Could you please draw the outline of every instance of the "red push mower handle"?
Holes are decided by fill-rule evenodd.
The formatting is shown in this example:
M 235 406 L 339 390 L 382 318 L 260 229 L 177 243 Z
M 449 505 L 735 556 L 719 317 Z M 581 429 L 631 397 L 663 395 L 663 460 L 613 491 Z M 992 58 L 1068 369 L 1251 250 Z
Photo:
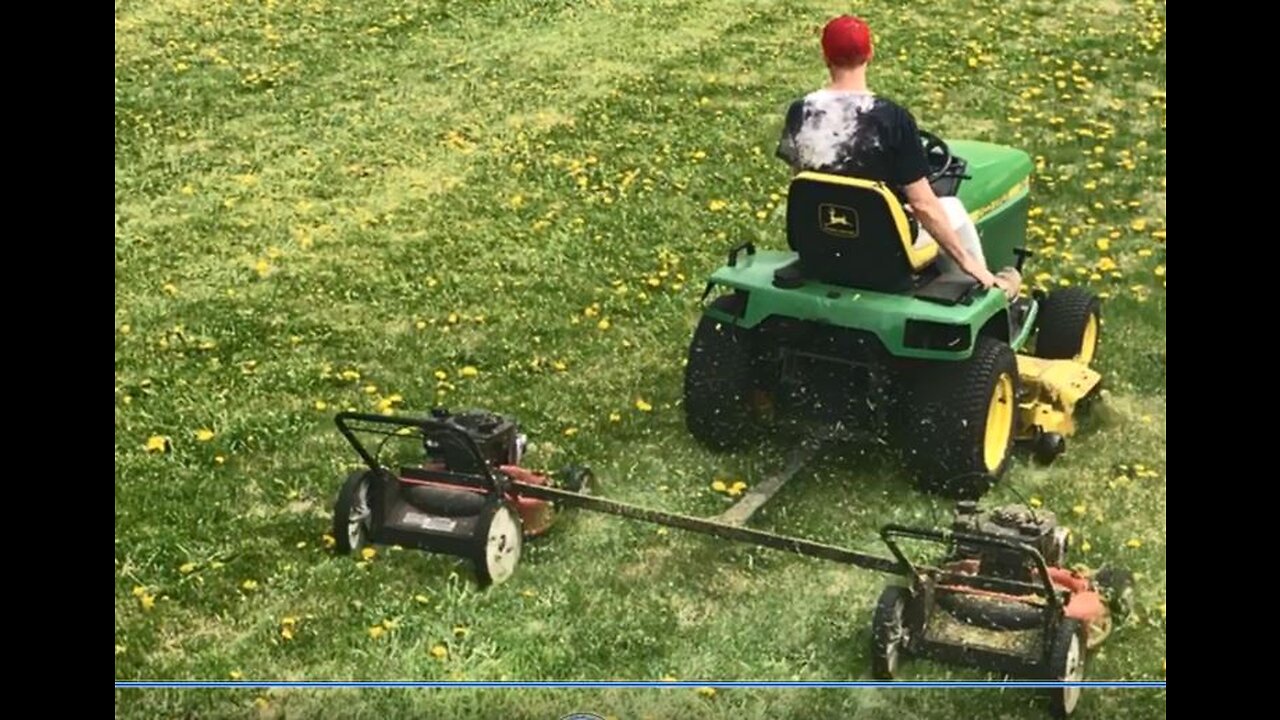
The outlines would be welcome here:
M 1032 546 L 994 537 L 951 531 L 928 530 L 891 524 L 881 529 L 881 537 L 902 567 L 908 568 L 918 582 L 924 574 L 932 574 L 940 584 L 952 584 L 963 585 L 985 591 L 1018 595 L 1032 594 L 1045 600 L 1055 611 L 1064 605 L 1064 600 L 1054 586 L 1046 563 L 1041 553 Z M 983 575 L 969 575 L 951 572 L 944 569 L 915 565 L 906 557 L 897 541 L 900 538 L 930 541 L 953 547 L 961 543 L 967 546 L 997 548 L 1018 554 L 1031 561 L 1040 582 L 1027 582 Z
M 354 412 L 340 412 L 335 417 L 335 425 L 368 467 L 375 472 L 381 472 L 385 470 L 378 458 L 382 446 L 388 439 L 404 435 L 403 429 L 417 430 L 419 441 L 424 441 L 428 435 L 444 436 L 459 441 L 463 450 L 473 458 L 479 470 L 477 474 L 431 470 L 427 479 L 474 487 L 495 492 L 504 491 L 504 484 L 492 470 L 472 436 L 463 429 L 449 422 L 434 418 L 420 418 L 382 415 Z M 370 452 L 367 446 L 359 440 L 359 433 L 385 436 L 377 452 Z

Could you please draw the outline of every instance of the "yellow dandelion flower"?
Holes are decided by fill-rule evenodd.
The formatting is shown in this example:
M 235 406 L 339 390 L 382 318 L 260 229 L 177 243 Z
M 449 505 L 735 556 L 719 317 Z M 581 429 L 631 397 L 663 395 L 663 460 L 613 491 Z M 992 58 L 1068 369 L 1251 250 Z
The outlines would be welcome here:
M 243 678 L 243 673 L 238 670 L 233 670 L 229 672 L 229 678 L 232 680 L 239 680 Z
M 608 330 L 611 325 L 610 321 L 606 318 L 600 320 L 597 324 L 598 329 L 604 331 Z
M 163 436 L 156 435 L 149 437 L 144 446 L 145 450 L 150 453 L 160 453 L 169 451 L 171 448 L 170 440 Z
M 464 366 L 460 371 L 460 375 L 463 377 L 472 378 L 478 376 L 478 370 L 473 366 Z
M 448 650 L 444 645 L 436 644 L 429 651 L 432 656 L 433 657 L 438 660 L 442 660 L 448 657 Z
M 386 632 L 386 629 L 380 624 L 368 627 L 368 633 L 371 638 L 376 640 L 383 636 Z
M 609 417 L 609 421 L 616 423 L 621 421 L 621 414 L 615 411 L 610 413 Z
M 646 401 L 642 398 L 636 398 L 635 405 L 636 409 L 642 412 L 650 412 L 653 408 L 651 404 Z
M 422 594 L 418 594 L 413 597 L 414 601 L 423 604 L 430 604 L 430 598 L 426 595 Z
M 241 586 L 243 590 L 251 592 L 257 589 L 258 585 L 257 581 L 251 579 L 247 579 L 242 582 Z
M 1142 544 L 1140 539 L 1136 538 L 1132 538 L 1125 543 L 1127 547 L 1135 549 L 1140 548 Z
M 697 687 L 697 693 L 701 696 L 705 698 L 711 698 L 715 696 L 716 692 L 715 688 L 711 687 Z
M 322 411 L 326 410 L 328 406 L 326 402 L 322 400 L 316 400 L 314 403 L 314 408 L 318 411 Z
M 1034 496 L 1029 499 L 1029 504 L 1033 507 L 1037 508 L 1042 506 L 1042 500 L 1039 498 Z
M 377 553 L 376 549 L 369 547 L 365 547 L 360 552 L 362 559 L 367 561 L 375 558 Z
M 712 212 L 718 212 L 725 209 L 728 205 L 727 201 L 721 200 L 711 200 L 708 206 Z
M 183 574 L 188 574 L 194 571 L 197 567 L 196 563 L 192 562 L 187 562 L 179 567 L 179 572 Z
M 207 442 L 211 440 L 216 436 L 213 430 L 206 428 L 201 428 L 196 431 L 195 434 L 196 439 L 201 442 Z
M 331 535 L 326 533 L 322 537 L 322 542 L 323 546 L 327 549 L 333 548 L 336 544 L 336 539 Z
M 569 427 L 564 430 L 563 434 L 567 437 L 571 437 L 575 436 L 578 432 L 578 428 L 574 427 Z

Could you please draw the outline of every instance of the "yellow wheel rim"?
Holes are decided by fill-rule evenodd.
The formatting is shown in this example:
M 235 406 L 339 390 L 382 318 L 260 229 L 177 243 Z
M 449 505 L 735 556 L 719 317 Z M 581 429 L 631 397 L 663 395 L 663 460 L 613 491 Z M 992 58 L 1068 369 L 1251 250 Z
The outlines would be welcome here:
M 988 472 L 993 473 L 1000 467 L 1006 456 L 1013 425 L 1014 400 L 1013 379 L 1008 373 L 1001 373 L 995 385 L 988 410 L 984 442 L 984 461 Z
M 1098 319 L 1096 314 L 1090 314 L 1083 333 L 1080 351 L 1074 359 L 1079 362 L 1087 366 L 1091 363 L 1095 355 L 1098 338 Z

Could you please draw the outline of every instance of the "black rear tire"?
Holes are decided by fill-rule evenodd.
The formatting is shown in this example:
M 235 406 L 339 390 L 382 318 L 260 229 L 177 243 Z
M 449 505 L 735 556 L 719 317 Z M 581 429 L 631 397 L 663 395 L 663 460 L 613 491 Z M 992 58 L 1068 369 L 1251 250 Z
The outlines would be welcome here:
M 725 451 L 743 447 L 753 440 L 758 429 L 750 405 L 753 387 L 752 360 L 749 331 L 704 314 L 699 323 L 689 348 L 684 387 L 684 409 L 687 428 L 696 440 L 712 450 Z M 712 306 L 724 310 L 731 309 L 734 297 L 717 299 Z
M 955 499 L 977 499 L 986 493 L 1008 468 L 1016 429 L 1018 377 L 1016 356 L 1007 343 L 981 335 L 969 360 L 932 362 L 916 369 L 911 376 L 904 405 L 905 418 L 897 423 L 898 443 L 922 490 Z

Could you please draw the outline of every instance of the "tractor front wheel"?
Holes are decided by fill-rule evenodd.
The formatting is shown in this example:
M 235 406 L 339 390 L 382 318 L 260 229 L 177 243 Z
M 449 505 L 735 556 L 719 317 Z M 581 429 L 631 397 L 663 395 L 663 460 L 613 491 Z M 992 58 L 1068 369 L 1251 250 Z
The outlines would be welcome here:
M 1100 302 L 1096 296 L 1083 288 L 1069 287 L 1049 293 L 1041 302 L 1036 322 L 1035 356 L 1047 359 L 1072 359 L 1087 366 L 1091 365 L 1096 358 L 1101 329 Z
M 690 346 L 685 374 L 684 395 L 684 409 L 688 431 L 703 445 L 717 451 L 731 450 L 743 446 L 752 439 L 756 427 L 750 405 L 752 389 L 752 362 L 748 331 L 704 314 L 700 321 Z M 713 307 L 719 306 L 727 298 L 714 302 Z

